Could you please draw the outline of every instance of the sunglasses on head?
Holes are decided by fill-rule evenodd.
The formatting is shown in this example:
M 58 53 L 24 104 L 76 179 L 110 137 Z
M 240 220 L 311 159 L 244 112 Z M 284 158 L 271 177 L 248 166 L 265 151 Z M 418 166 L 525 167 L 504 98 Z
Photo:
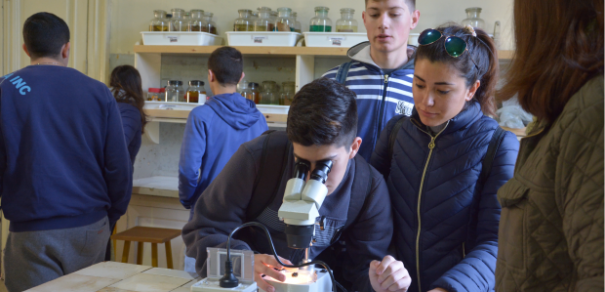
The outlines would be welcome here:
M 468 50 L 466 42 L 462 38 L 455 36 L 448 36 L 444 35 L 441 31 L 434 29 L 427 29 L 421 33 L 418 39 L 419 46 L 424 46 L 432 44 L 438 41 L 442 38 L 445 37 L 444 47 L 446 52 L 452 57 L 457 58 L 463 54 L 464 52 Z

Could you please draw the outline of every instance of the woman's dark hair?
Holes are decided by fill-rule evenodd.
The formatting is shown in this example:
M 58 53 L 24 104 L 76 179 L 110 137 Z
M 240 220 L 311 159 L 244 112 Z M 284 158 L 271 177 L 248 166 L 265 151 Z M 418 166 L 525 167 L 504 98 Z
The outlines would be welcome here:
M 455 59 L 447 53 L 444 48 L 445 37 L 430 45 L 419 46 L 417 50 L 415 62 L 421 59 L 426 59 L 432 62 L 439 62 L 448 64 L 452 66 L 462 73 L 468 88 L 480 79 L 480 86 L 473 97 L 480 103 L 482 111 L 486 114 L 496 116 L 496 108 L 494 95 L 499 73 L 499 63 L 497 50 L 493 41 L 486 32 L 478 28 L 474 28 L 477 37 L 473 36 L 472 31 L 468 28 L 453 24 L 436 28 L 446 36 L 454 36 L 459 37 L 465 41 L 467 45 L 467 51 Z
M 137 69 L 129 65 L 122 65 L 117 67 L 112 71 L 109 84 L 112 88 L 112 93 L 118 103 L 119 102 L 128 103 L 136 107 L 140 111 L 142 126 L 142 132 L 144 132 L 144 127 L 147 122 L 145 113 L 143 109 L 145 102 L 142 84 L 141 77 Z
M 558 117 L 571 97 L 589 80 L 604 73 L 604 4 L 602 0 L 581 0 L 577 1 L 561 0 L 535 0 L 527 1 L 515 0 L 514 5 L 514 26 L 516 50 L 509 70 L 506 75 L 507 83 L 498 93 L 498 98 L 505 100 L 517 94 L 521 107 L 541 120 L 552 122 Z
M 55 58 L 61 54 L 61 47 L 70 41 L 70 32 L 68 27 L 64 20 L 51 13 L 44 12 L 40 12 L 29 17 L 25 22 L 23 28 L 23 33 L 24 43 L 30 55 L 34 59 L 44 57 L 48 57 Z
M 320 78 L 302 87 L 299 92 L 295 95 L 288 114 L 287 123 L 287 134 L 290 141 L 304 146 L 319 145 L 329 145 L 334 144 L 339 147 L 342 146 L 349 147 L 357 135 L 357 117 L 356 94 L 345 86 L 333 80 L 325 78 Z

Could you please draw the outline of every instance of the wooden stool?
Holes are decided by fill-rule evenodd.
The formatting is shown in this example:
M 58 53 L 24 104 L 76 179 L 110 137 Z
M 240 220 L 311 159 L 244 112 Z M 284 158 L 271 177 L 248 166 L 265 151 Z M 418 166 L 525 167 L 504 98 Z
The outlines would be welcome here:
M 125 242 L 122 257 L 122 262 L 127 264 L 128 260 L 131 240 L 138 242 L 137 262 L 138 266 L 142 264 L 143 252 L 143 246 L 144 242 L 148 242 L 152 244 L 152 267 L 158 267 L 158 256 L 157 243 L 165 243 L 167 266 L 169 269 L 173 269 L 172 253 L 170 240 L 181 235 L 181 230 L 173 229 L 142 227 L 138 226 L 111 236 L 112 240 L 124 240 Z

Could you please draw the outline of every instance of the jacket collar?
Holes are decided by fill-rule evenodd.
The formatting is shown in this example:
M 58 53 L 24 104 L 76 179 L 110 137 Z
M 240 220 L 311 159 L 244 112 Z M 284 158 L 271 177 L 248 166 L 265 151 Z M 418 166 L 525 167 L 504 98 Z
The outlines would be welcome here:
M 374 71 L 378 71 L 382 74 L 382 69 L 375 63 L 371 57 L 370 52 L 370 41 L 366 42 L 363 42 L 350 48 L 347 53 L 347 56 L 353 60 L 360 62 L 367 65 L 368 69 Z M 396 70 L 391 73 L 396 76 L 408 74 L 401 70 L 410 69 L 414 70 L 414 65 L 416 53 L 416 47 L 409 45 L 407 47 L 408 61 Z
M 466 104 L 460 113 L 450 120 L 448 126 L 444 129 L 443 134 L 451 133 L 467 127 L 476 121 L 480 119 L 483 115 L 479 102 L 474 99 Z M 414 107 L 411 118 L 416 126 L 425 128 L 421 130 L 426 130 L 427 126 L 422 123 L 419 117 L 419 115 L 415 107 Z

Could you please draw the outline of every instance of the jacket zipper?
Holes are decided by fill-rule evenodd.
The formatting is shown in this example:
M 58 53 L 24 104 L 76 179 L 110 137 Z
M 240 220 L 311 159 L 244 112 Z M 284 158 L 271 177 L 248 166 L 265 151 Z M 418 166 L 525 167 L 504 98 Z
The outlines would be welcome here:
M 420 273 L 419 250 L 419 242 L 421 230 L 421 212 L 420 214 L 421 206 L 421 198 L 425 177 L 426 173 L 432 154 L 433 150 L 435 146 L 435 141 L 438 136 L 446 129 L 449 124 L 449 120 L 445 127 L 438 133 L 434 137 L 429 133 L 421 129 L 421 127 L 415 123 L 421 132 L 425 133 L 431 137 L 431 140 L 428 145 L 429 152 L 422 175 L 419 190 L 418 197 L 417 210 L 418 228 L 416 242 L 416 266 L 418 285 L 418 291 L 421 292 L 421 278 Z M 414 122 L 416 120 L 411 120 Z
M 382 124 L 383 120 L 385 103 L 386 99 L 388 84 L 389 75 L 385 73 L 384 78 L 384 83 L 382 101 L 380 109 L 380 111 L 378 123 L 379 127 L 374 136 L 374 141 L 376 142 L 377 141 L 381 131 L 382 131 Z

